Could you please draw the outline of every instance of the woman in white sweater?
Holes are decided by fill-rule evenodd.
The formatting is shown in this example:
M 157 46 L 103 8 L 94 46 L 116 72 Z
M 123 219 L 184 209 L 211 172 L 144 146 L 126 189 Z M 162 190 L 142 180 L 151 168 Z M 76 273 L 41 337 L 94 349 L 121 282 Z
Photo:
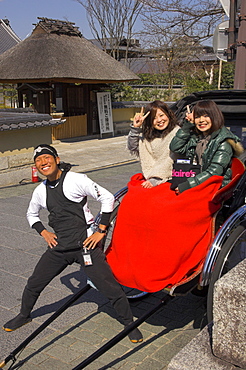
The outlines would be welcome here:
M 139 158 L 143 174 L 146 180 L 142 185 L 145 188 L 150 188 L 170 180 L 172 176 L 172 169 L 173 161 L 169 147 L 171 141 L 180 127 L 178 125 L 177 120 L 174 114 L 164 102 L 157 100 L 147 105 L 144 111 L 143 107 L 140 113 L 137 113 L 134 118 L 128 137 L 128 148 L 132 154 L 136 154 Z

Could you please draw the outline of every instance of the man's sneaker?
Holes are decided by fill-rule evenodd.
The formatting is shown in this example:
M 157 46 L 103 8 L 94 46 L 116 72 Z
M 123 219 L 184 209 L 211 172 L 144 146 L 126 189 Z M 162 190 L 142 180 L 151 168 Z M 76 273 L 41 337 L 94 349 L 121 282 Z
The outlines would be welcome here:
M 143 341 L 143 337 L 142 334 L 138 328 L 136 328 L 132 330 L 128 335 L 129 338 L 132 343 L 138 343 Z
M 32 321 L 31 317 L 26 317 L 21 314 L 18 314 L 16 317 L 9 321 L 3 326 L 3 330 L 10 332 L 15 330 L 26 324 L 27 324 Z

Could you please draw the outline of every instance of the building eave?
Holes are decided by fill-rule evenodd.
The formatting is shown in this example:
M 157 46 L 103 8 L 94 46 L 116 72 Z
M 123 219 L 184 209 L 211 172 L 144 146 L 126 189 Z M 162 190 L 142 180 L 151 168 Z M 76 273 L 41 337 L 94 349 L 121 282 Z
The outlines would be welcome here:
M 41 79 L 1 79 L 0 77 L 0 83 L 12 84 L 16 84 L 23 83 L 21 84 L 38 83 L 48 83 L 46 82 L 53 83 L 66 83 L 95 84 L 116 83 L 132 81 L 136 81 L 139 80 L 139 76 L 135 78 L 131 79 L 98 79 L 94 80 L 88 79 L 68 78 L 61 78 Z
M 10 110 L 6 109 L 4 110 L 0 110 L 0 131 L 10 131 L 23 129 L 38 128 L 45 127 L 49 126 L 54 127 L 59 125 L 65 123 L 66 119 L 54 119 L 48 114 L 42 114 L 26 112 L 20 113 L 19 111 L 15 112 L 14 108 Z

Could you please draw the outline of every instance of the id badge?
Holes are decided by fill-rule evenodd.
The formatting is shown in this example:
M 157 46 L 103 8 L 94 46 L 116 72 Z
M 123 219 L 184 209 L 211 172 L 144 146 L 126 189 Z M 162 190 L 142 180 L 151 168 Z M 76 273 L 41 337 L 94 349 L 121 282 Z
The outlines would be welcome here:
M 190 164 L 190 159 L 177 159 L 176 162 L 178 164 Z
M 84 261 L 85 266 L 88 266 L 93 264 L 92 261 L 90 253 L 90 251 L 86 250 L 88 249 L 84 247 L 83 250 L 82 254 Z

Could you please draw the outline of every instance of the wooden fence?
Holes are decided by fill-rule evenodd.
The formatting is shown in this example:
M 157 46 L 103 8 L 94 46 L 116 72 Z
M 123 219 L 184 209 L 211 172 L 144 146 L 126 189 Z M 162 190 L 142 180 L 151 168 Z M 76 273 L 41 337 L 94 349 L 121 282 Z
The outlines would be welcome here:
M 52 128 L 52 140 L 55 140 L 64 139 L 82 136 L 86 136 L 87 134 L 87 115 L 85 114 L 86 115 L 77 116 L 63 117 L 63 119 L 66 119 L 66 122 L 57 126 Z

